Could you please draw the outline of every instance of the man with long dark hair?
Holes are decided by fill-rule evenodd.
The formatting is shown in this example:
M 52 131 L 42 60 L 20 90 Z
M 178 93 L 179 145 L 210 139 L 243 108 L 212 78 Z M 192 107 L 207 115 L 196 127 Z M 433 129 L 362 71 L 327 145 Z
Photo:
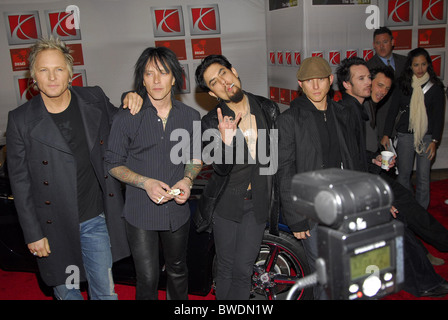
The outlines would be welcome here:
M 200 120 L 199 112 L 174 99 L 174 88 L 180 89 L 183 83 L 182 68 L 172 50 L 162 47 L 157 48 L 151 47 L 143 51 L 135 66 L 134 85 L 136 92 L 140 94 L 144 100 L 141 112 L 136 117 L 130 117 L 124 112 L 119 113 L 113 121 L 106 159 L 111 174 L 127 185 L 124 213 L 127 233 L 137 275 L 136 299 L 158 299 L 159 261 L 159 238 L 162 244 L 167 274 L 167 299 L 188 299 L 188 273 L 186 261 L 190 211 L 187 202 L 194 179 L 201 169 L 200 155 L 194 160 L 192 153 L 186 150 L 193 151 L 193 123 Z M 186 141 L 181 141 L 183 153 L 181 163 L 172 157 L 171 150 L 177 145 L 177 141 L 171 141 L 171 135 L 176 129 L 187 134 Z

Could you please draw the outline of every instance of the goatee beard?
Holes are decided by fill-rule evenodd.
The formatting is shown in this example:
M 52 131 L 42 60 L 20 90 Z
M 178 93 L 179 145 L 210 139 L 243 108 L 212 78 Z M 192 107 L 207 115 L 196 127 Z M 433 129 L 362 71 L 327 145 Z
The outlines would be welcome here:
M 244 97 L 244 94 L 242 90 L 240 89 L 238 89 L 233 96 L 229 97 L 229 100 L 225 102 L 227 102 L 238 103 L 242 101 Z

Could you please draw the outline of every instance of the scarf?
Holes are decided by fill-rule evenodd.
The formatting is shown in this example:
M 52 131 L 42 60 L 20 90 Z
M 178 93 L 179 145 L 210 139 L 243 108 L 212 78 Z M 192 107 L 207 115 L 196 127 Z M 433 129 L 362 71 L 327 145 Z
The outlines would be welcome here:
M 423 77 L 417 78 L 415 74 L 412 79 L 412 84 L 413 92 L 411 97 L 410 106 L 409 127 L 409 131 L 414 132 L 414 148 L 417 153 L 420 154 L 424 152 L 424 147 L 423 138 L 427 131 L 428 125 L 428 121 L 424 99 L 424 95 L 422 87 L 430 78 L 427 72 Z

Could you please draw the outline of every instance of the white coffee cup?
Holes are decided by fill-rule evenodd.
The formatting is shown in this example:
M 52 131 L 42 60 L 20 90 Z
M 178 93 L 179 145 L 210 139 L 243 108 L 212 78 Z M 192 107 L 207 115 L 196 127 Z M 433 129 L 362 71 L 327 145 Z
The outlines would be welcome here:
M 390 165 L 390 161 L 393 157 L 394 155 L 395 154 L 389 151 L 383 151 L 381 152 L 382 158 L 382 164 L 381 168 L 387 170 L 388 170 Z

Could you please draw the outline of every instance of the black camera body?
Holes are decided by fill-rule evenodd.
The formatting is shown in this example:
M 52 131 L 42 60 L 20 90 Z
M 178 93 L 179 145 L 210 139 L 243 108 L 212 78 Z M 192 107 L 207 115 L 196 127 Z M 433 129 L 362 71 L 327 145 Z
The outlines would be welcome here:
M 325 268 L 325 283 L 321 283 L 325 288 L 330 299 L 341 300 L 376 299 L 401 290 L 404 279 L 403 239 L 404 227 L 402 223 L 392 219 L 390 210 L 393 199 L 393 195 L 388 184 L 377 175 L 346 170 L 334 169 L 328 169 L 296 175 L 292 180 L 292 195 L 297 212 L 318 222 L 318 247 L 319 258 L 323 260 Z
M 403 237 L 396 236 L 403 233 L 403 223 L 393 221 L 388 223 L 358 232 L 349 234 L 322 226 L 318 226 L 319 250 L 319 255 L 325 262 L 327 274 L 327 282 L 325 286 L 328 296 L 335 300 L 377 299 L 401 290 L 401 286 L 404 282 L 403 241 Z

